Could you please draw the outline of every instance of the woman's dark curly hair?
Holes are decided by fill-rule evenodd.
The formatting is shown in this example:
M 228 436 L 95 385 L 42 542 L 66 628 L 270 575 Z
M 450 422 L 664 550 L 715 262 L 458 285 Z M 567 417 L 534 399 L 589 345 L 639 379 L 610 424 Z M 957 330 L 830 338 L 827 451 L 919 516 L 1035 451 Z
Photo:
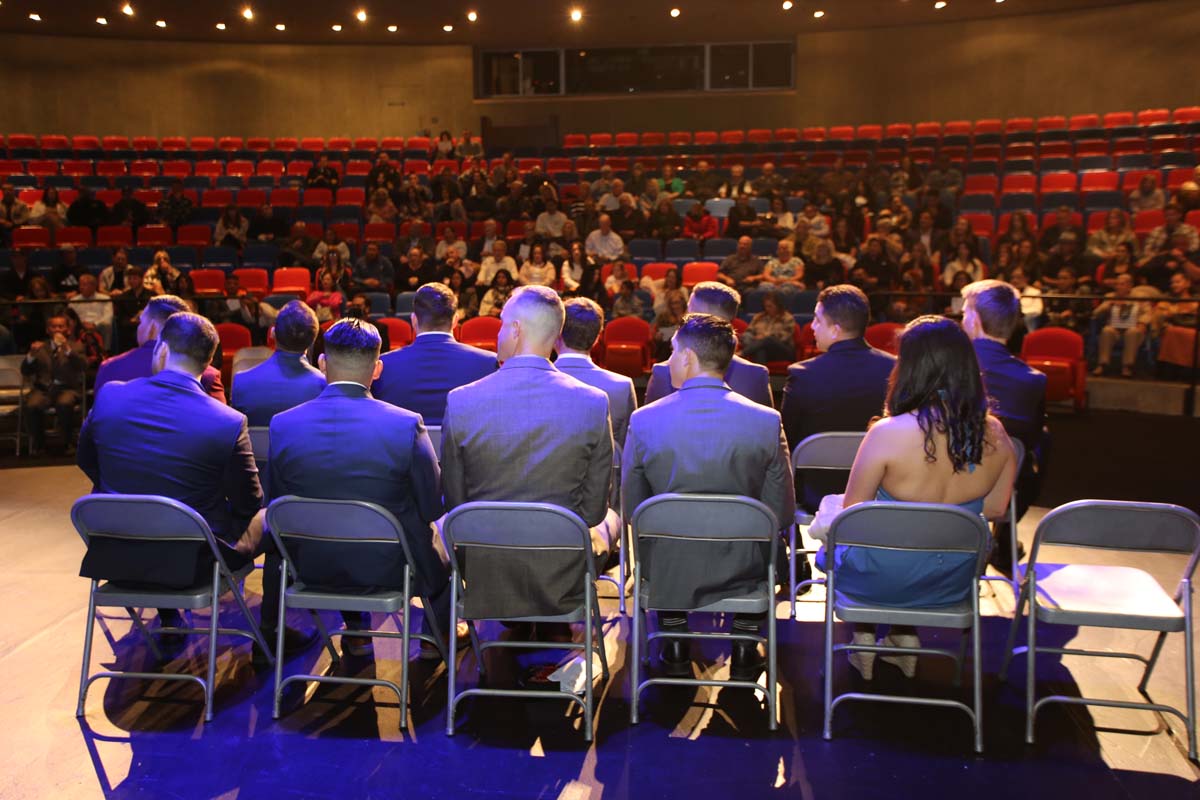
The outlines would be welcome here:
M 975 351 L 967 335 L 957 323 L 943 317 L 927 315 L 911 321 L 901 335 L 898 361 L 891 374 L 885 407 L 888 415 L 894 417 L 914 411 L 925 437 L 924 448 L 927 462 L 935 462 L 937 450 L 935 434 L 946 434 L 948 453 L 955 473 L 982 462 L 988 410 L 988 401 Z

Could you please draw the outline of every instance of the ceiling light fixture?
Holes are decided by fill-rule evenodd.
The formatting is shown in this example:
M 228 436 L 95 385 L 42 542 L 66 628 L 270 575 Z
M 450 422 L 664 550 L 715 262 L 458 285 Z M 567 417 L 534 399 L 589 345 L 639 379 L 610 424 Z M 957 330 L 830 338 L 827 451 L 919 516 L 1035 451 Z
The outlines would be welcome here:
M 577 22 L 575 23 L 581 22 L 583 14 L 581 9 L 577 8 L 572 8 L 569 15 L 572 22 Z
M 476 22 L 478 18 L 477 12 L 471 9 L 466 15 L 469 22 Z
M 223 22 L 219 22 L 215 25 L 216 29 L 223 31 L 226 30 L 227 25 Z
M 335 24 L 331 26 L 331 30 L 335 32 L 341 32 L 343 28 L 341 24 Z
M 813 12 L 814 18 L 819 19 L 824 17 L 825 13 L 823 10 L 817 10 Z
M 938 0 L 938 2 L 935 2 L 934 5 L 935 10 L 941 10 L 947 6 L 947 2 L 944 0 Z
M 275 29 L 282 32 L 286 30 L 286 25 L 282 23 L 279 23 L 275 25 Z
M 165 28 L 167 27 L 167 23 L 163 20 L 157 20 L 155 23 L 156 27 L 161 28 Z
M 393 24 L 387 27 L 387 31 L 391 33 L 396 33 L 398 30 L 398 26 Z
M 672 8 L 669 13 L 672 18 L 677 18 L 680 16 L 681 12 L 679 8 Z
M 442 28 L 443 31 L 448 33 L 454 31 L 454 26 L 451 24 L 445 24 Z
M 29 19 L 33 21 L 38 22 L 42 21 L 40 15 L 37 13 L 30 13 L 28 16 Z
M 247 20 L 253 20 L 254 14 L 252 7 L 246 6 L 242 12 L 242 16 Z
M 127 3 L 120 9 L 122 13 L 127 16 L 133 16 L 135 12 L 131 4 Z
M 787 12 L 793 8 L 793 4 L 792 0 L 785 0 L 782 4 L 782 9 Z
M 103 26 L 108 24 L 106 17 L 96 17 L 96 23 Z
M 359 9 L 356 13 L 356 17 L 359 22 L 366 22 L 368 18 L 367 13 L 365 9 Z

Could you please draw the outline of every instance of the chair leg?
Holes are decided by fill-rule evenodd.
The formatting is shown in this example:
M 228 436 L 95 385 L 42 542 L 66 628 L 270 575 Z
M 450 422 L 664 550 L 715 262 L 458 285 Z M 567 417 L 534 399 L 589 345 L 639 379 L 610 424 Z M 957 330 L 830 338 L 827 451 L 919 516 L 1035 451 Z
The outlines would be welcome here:
M 959 649 L 955 662 L 956 670 L 953 684 L 955 688 L 961 687 L 962 678 L 966 659 L 968 645 L 971 643 L 971 629 L 962 630 Z M 979 586 L 975 587 L 978 591 Z
M 482 679 L 486 678 L 486 667 L 483 660 L 481 648 L 474 620 L 471 620 L 467 622 L 469 638 L 471 643 L 472 649 L 476 656 L 477 675 Z M 456 635 L 450 638 L 457 639 Z M 456 632 L 456 624 L 453 626 Z
M 406 730 L 408 726 L 409 688 L 409 651 L 411 640 L 410 632 L 411 610 L 411 585 L 412 569 L 407 563 L 404 568 L 404 588 L 403 607 L 401 613 L 401 632 L 402 650 L 401 661 L 400 730 Z
M 79 689 L 76 713 L 76 717 L 82 717 L 84 713 L 84 702 L 88 685 L 87 681 L 92 647 L 95 622 L 95 592 L 99 581 L 92 579 L 89 594 L 89 599 L 86 628 Z
M 315 610 L 310 610 L 310 615 L 321 639 L 324 647 L 330 655 L 334 667 L 339 664 L 341 659 L 340 655 L 334 646 L 332 639 L 324 625 L 319 613 Z
M 276 628 L 275 657 L 274 671 L 275 675 L 273 698 L 273 719 L 279 719 L 282 693 L 286 607 L 287 563 L 281 560 L 280 569 L 284 574 L 280 582 L 279 601 L 279 609 Z
M 1147 690 L 1148 682 L 1155 667 L 1166 639 L 1166 632 L 1161 632 L 1156 638 L 1155 644 L 1153 648 L 1144 671 L 1143 676 L 1138 686 L 1139 692 L 1145 694 Z
M 834 576 L 832 560 L 827 575 L 826 592 L 825 629 L 823 661 L 824 669 L 823 694 L 823 737 L 827 740 L 832 739 L 832 692 L 833 670 L 833 643 L 834 625 L 833 614 Z
M 981 619 L 980 615 L 978 593 L 978 581 L 976 581 L 973 595 L 974 615 L 972 627 L 970 632 L 972 645 L 972 677 L 973 687 L 975 750 L 978 754 L 983 752 L 983 722 L 982 669 Z
M 135 627 L 146 641 L 155 659 L 161 661 L 163 656 L 153 637 L 134 608 L 130 607 L 124 608 L 133 622 Z
M 585 616 L 585 640 L 588 646 L 583 650 L 585 683 L 584 692 L 584 740 L 591 743 L 593 736 L 593 683 L 592 650 L 593 637 L 596 632 L 593 628 L 593 616 L 588 612 Z M 596 601 L 594 583 L 589 579 L 585 588 L 586 600 L 589 610 Z
M 631 683 L 630 692 L 630 718 L 631 724 L 637 724 L 639 720 L 639 693 L 638 689 L 640 681 L 643 619 L 639 599 L 639 587 L 640 570 L 639 565 L 634 566 L 633 606 L 631 618 L 631 632 L 630 643 L 631 651 L 630 674 Z
M 766 683 L 768 720 L 769 731 L 775 731 L 778 727 L 777 688 L 777 624 L 776 615 L 772 609 L 767 616 L 767 679 Z M 772 574 L 769 586 L 773 586 L 775 576 Z M 796 596 L 793 591 L 792 595 L 793 603 Z
M 1187 715 L 1187 730 L 1189 759 L 1197 761 L 1196 693 L 1195 681 L 1193 614 L 1193 603 L 1191 583 L 1190 579 L 1185 581 L 1183 596 L 1185 619 L 1185 668 Z
M 220 607 L 220 579 L 219 564 L 214 564 L 213 573 L 210 613 L 207 665 L 207 674 L 205 690 L 205 722 L 211 721 L 213 713 L 212 709 L 215 690 L 215 669 Z
M 610 674 L 604 639 L 604 633 L 602 623 L 602 618 L 597 596 L 593 595 L 593 601 L 592 612 L 594 615 L 594 625 L 595 631 L 594 638 L 594 642 L 589 642 L 590 645 L 595 647 L 600 658 L 602 670 L 602 678 L 607 683 L 610 679 Z
M 457 600 L 458 576 L 456 571 L 451 577 L 450 617 L 448 638 L 449 656 L 447 667 L 447 712 L 446 733 L 449 737 L 454 735 L 455 719 L 457 638 L 456 634 L 458 617 L 457 612 Z M 476 646 L 476 656 L 478 661 L 482 662 L 482 655 Z
M 1034 602 L 1030 600 L 1027 618 L 1026 689 L 1026 725 L 1025 738 L 1027 744 L 1034 744 L 1034 708 L 1035 684 L 1036 632 L 1036 607 Z M 1026 594 L 1030 595 L 1035 590 L 1030 583 L 1026 583 Z
M 620 582 L 618 588 L 619 612 L 623 617 L 626 613 L 627 607 L 626 601 L 627 567 L 627 549 L 625 545 L 625 535 L 624 537 L 625 526 L 622 522 L 619 538 L 619 568 Z
M 789 527 L 789 589 L 790 615 L 793 620 L 797 620 L 797 572 L 796 553 L 798 534 L 798 526 L 794 524 Z
M 1013 618 L 1007 640 L 999 676 L 1000 682 L 1005 682 L 1015 646 L 1017 634 L 1021 619 L 1027 594 L 1026 590 L 1023 586 L 1018 596 Z

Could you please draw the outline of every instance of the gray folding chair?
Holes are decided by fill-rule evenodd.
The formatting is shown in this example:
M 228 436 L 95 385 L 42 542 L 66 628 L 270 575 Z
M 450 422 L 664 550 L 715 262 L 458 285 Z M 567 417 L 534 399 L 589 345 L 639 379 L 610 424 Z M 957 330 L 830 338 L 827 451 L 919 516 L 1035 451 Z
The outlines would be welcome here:
M 1026 743 L 1033 744 L 1036 713 L 1046 704 L 1059 703 L 1148 710 L 1180 716 L 1187 730 L 1189 759 L 1197 759 L 1194 656 L 1191 579 L 1200 556 L 1200 516 L 1178 505 L 1096 500 L 1081 500 L 1058 507 L 1043 518 L 1036 531 L 1001 670 L 1002 677 L 1007 674 L 1017 630 L 1025 604 L 1034 597 L 1033 610 L 1027 615 L 1026 680 Z M 1146 665 L 1137 690 L 1150 701 L 1146 688 L 1168 633 L 1183 631 L 1187 714 L 1167 705 L 1052 695 L 1035 701 L 1035 662 L 1037 653 L 1134 659 Z M 1168 594 L 1151 574 L 1130 566 L 1038 563 L 1041 546 L 1055 546 L 1190 556 L 1174 594 Z M 1138 630 L 1159 632 L 1151 655 L 1037 646 L 1036 623 Z
M 435 453 L 440 463 L 442 454 L 442 427 L 438 426 L 426 425 L 426 431 L 431 441 Z
M 613 577 L 606 574 L 599 574 L 598 580 L 606 581 L 616 588 L 619 607 L 619 612 L 622 616 L 626 614 L 626 588 L 630 575 L 627 557 L 628 549 L 628 526 L 622 521 L 619 555 L 619 578 Z M 614 442 L 612 481 L 609 500 L 610 507 L 614 509 L 621 509 L 621 468 L 623 451 L 619 443 Z
M 0 418 L 11 418 L 15 420 L 15 426 L 11 434 L 0 434 L 0 438 L 12 438 L 15 443 L 15 455 L 19 456 L 23 432 L 23 379 L 18 369 L 0 366 Z
M 272 661 L 271 652 L 250 612 L 242 593 L 241 584 L 254 565 L 247 564 L 232 572 L 208 525 L 199 514 L 179 501 L 163 497 L 146 495 L 92 495 L 82 497 L 74 503 L 71 514 L 73 524 L 86 545 L 99 538 L 117 539 L 132 542 L 189 542 L 206 543 L 213 560 L 211 580 L 186 588 L 133 588 L 109 581 L 91 580 L 87 624 L 76 715 L 83 716 L 86 693 L 91 682 L 103 678 L 132 678 L 194 682 L 200 685 L 205 694 L 205 721 L 211 721 L 215 676 L 217 636 L 223 634 L 248 638 L 259 645 Z M 148 607 L 199 609 L 211 609 L 208 629 L 185 627 L 161 627 L 155 632 L 208 636 L 207 673 L 204 679 L 193 675 L 154 672 L 104 671 L 88 676 L 97 607 L 120 607 L 126 610 L 138 631 L 145 637 L 156 659 L 161 653 L 135 608 Z M 226 592 L 232 593 L 249 626 L 249 630 L 219 627 L 219 598 Z
M 1020 593 L 1020 586 L 1023 570 L 1019 565 L 1017 503 L 1017 485 L 1019 481 L 1025 456 L 1025 446 L 1018 438 L 1010 438 L 1017 466 L 1017 470 L 1014 476 L 1008 511 L 1005 518 L 994 521 L 993 526 L 1004 523 L 1009 523 L 1011 535 L 1009 544 L 1013 574 L 1011 578 L 1001 575 L 990 576 L 986 575 L 981 576 L 981 581 L 996 581 L 1008 583 L 1012 589 L 1014 598 L 1018 598 Z
M 287 685 L 296 681 L 387 687 L 396 693 L 400 703 L 400 729 L 407 728 L 408 702 L 408 651 L 412 638 L 432 643 L 444 657 L 445 648 L 436 624 L 430 621 L 435 634 L 410 633 L 410 609 L 412 597 L 413 562 L 407 537 L 401 523 L 386 509 L 364 501 L 323 500 L 286 496 L 273 501 L 267 509 L 267 526 L 283 561 L 282 570 L 295 581 L 281 580 L 273 701 L 273 718 L 280 718 L 282 692 Z M 386 680 L 311 674 L 295 674 L 284 678 L 282 672 L 286 610 L 290 608 L 310 611 L 335 666 L 341 659 L 329 636 L 355 636 L 398 638 L 402 641 L 401 684 Z M 347 549 L 369 545 L 387 545 L 400 547 L 404 560 L 403 587 L 362 594 L 346 594 L 305 586 L 302 581 L 303 565 L 293 558 L 306 542 L 335 543 Z M 389 614 L 399 614 L 399 632 L 344 629 L 328 633 L 316 613 L 322 610 Z M 432 607 L 425 598 L 425 609 Z M 298 546 L 289 550 L 289 542 Z
M 965 711 L 973 722 L 975 752 L 982 752 L 982 687 L 979 579 L 988 558 L 991 534 L 982 517 L 952 505 L 893 502 L 869 502 L 856 505 L 839 514 L 828 532 L 824 661 L 824 739 L 832 739 L 833 714 L 838 704 L 846 700 L 863 700 L 954 708 Z M 843 644 L 833 644 L 835 617 L 845 622 L 947 628 L 969 632 L 972 651 L 973 706 L 952 700 L 868 693 L 846 693 L 833 697 L 833 658 L 835 651 L 862 651 L 911 655 L 941 655 L 954 659 L 960 675 L 967 642 L 965 634 L 959 653 L 936 648 Z M 972 554 L 976 561 L 970 586 L 963 586 L 964 600 L 953 605 L 933 607 L 898 607 L 866 604 L 836 590 L 836 548 L 845 546 L 898 551 Z
M 767 647 L 767 680 L 765 691 L 770 730 L 777 728 L 776 689 L 776 625 L 774 603 L 776 539 L 779 533 L 779 524 L 773 512 L 761 502 L 745 496 L 664 494 L 643 501 L 633 513 L 632 526 L 634 543 L 638 551 L 634 564 L 633 630 L 631 636 L 631 722 L 637 724 L 640 693 L 649 686 L 656 684 L 673 685 L 735 687 L 763 690 L 755 681 L 682 678 L 652 678 L 640 681 L 640 668 L 648 660 L 649 642 L 656 639 L 702 639 L 764 643 Z M 761 584 L 751 593 L 695 608 L 680 608 L 657 603 L 653 584 L 642 581 L 642 541 L 656 539 L 676 542 L 737 541 L 753 547 L 755 543 L 766 543 L 769 555 Z M 644 614 L 650 610 L 723 614 L 766 614 L 767 636 L 744 633 L 655 632 L 647 635 Z
M 270 439 L 268 426 L 252 426 L 248 428 L 248 432 L 256 462 L 265 463 L 269 460 L 269 445 Z
M 811 435 L 800 442 L 795 448 L 792 455 L 793 470 L 798 471 L 833 471 L 848 472 L 851 468 L 866 432 L 828 432 Z M 789 527 L 789 566 L 790 610 L 792 620 L 797 618 L 797 593 L 802 586 L 825 583 L 824 579 L 814 578 L 801 582 L 797 582 L 797 556 L 807 557 L 819 551 L 798 549 L 799 527 L 811 525 L 815 516 L 797 507 L 795 525 Z
M 457 691 L 456 664 L 457 641 L 451 637 L 448 676 L 447 735 L 454 735 L 457 704 L 468 696 L 506 696 L 536 699 L 565 699 L 582 707 L 584 739 L 591 742 L 593 734 L 594 699 L 592 653 L 600 656 L 603 680 L 609 680 L 609 670 L 601 628 L 601 618 L 595 584 L 597 577 L 588 526 L 573 512 L 551 504 L 480 501 L 465 504 L 456 508 L 446 517 L 443 532 L 451 562 L 451 630 L 455 629 L 460 618 L 468 621 L 479 676 L 485 675 L 484 654 L 488 648 L 560 649 L 579 650 L 583 655 L 585 683 L 583 696 L 561 689 L 553 691 L 487 688 L 479 687 Z M 547 609 L 547 614 L 504 618 L 507 622 L 584 623 L 583 642 L 517 641 L 479 641 L 473 622 L 493 617 L 467 617 L 465 607 L 471 590 L 485 584 L 490 576 L 476 571 L 465 581 L 461 565 L 464 554 L 468 562 L 473 547 L 514 551 L 566 551 L 578 553 L 581 563 L 583 601 L 579 606 L 564 613 L 559 609 Z

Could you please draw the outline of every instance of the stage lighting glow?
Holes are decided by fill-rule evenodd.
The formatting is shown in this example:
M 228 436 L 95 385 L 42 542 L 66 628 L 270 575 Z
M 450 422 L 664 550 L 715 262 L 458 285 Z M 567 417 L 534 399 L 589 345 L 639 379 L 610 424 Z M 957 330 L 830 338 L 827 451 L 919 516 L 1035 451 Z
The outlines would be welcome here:
M 478 18 L 477 11 L 472 10 L 467 13 L 467 17 L 468 21 L 472 22 L 476 22 Z
M 782 4 L 782 9 L 786 11 L 793 9 L 793 4 L 792 0 L 785 0 Z
M 672 18 L 677 18 L 680 16 L 681 12 L 679 8 L 672 8 L 669 13 Z
M 220 22 L 215 25 L 216 29 L 223 31 L 226 30 L 226 24 L 222 22 Z
M 248 21 L 253 19 L 254 13 L 251 7 L 247 6 L 242 10 L 242 16 Z
M 387 28 L 388 32 L 393 33 L 397 32 L 398 30 L 398 26 L 396 25 L 389 25 Z
M 338 24 L 335 24 L 331 26 L 331 30 L 335 32 L 341 32 L 342 30 L 342 25 Z
M 104 17 L 97 17 L 96 19 L 96 23 L 100 25 L 107 25 L 108 23 L 106 18 Z
M 121 8 L 122 14 L 129 16 L 133 16 L 135 12 L 131 4 L 127 3 Z
M 814 18 L 819 19 L 824 17 L 825 13 L 823 10 L 818 10 L 813 13 Z
M 282 32 L 286 30 L 286 25 L 282 23 L 280 23 L 275 25 L 275 29 Z
M 160 28 L 164 28 L 167 27 L 167 23 L 163 20 L 157 20 L 155 23 L 156 27 Z
M 570 12 L 570 17 L 571 21 L 578 23 L 582 20 L 583 15 L 581 9 L 577 8 L 573 8 Z
M 30 13 L 28 16 L 29 19 L 36 22 L 40 22 L 41 18 L 39 14 L 35 13 Z
M 938 2 L 935 2 L 934 7 L 937 10 L 941 10 L 947 6 L 947 2 L 944 0 L 938 0 Z
M 367 12 L 363 9 L 359 9 L 356 13 L 356 17 L 358 21 L 362 22 L 366 22 L 368 17 Z
M 454 26 L 451 24 L 445 24 L 442 28 L 443 31 L 448 33 L 454 31 Z

